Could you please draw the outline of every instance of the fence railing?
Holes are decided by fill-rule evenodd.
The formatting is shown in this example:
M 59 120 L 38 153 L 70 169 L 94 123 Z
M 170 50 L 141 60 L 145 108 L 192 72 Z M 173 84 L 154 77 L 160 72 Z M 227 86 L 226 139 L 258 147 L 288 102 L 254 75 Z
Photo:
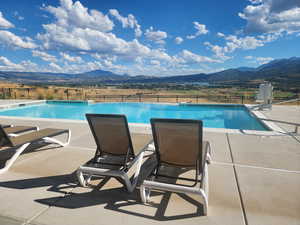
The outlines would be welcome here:
M 212 102 L 223 103 L 230 103 L 247 104 L 255 103 L 255 95 L 235 95 L 231 94 L 225 95 L 214 95 L 210 94 L 192 95 L 179 95 L 148 94 L 140 93 L 124 95 L 126 94 L 99 94 L 95 91 L 88 91 L 82 88 L 59 88 L 55 89 L 45 88 L 0 88 L 0 98 L 5 99 L 44 99 L 67 100 L 93 100 L 101 102 L 117 101 L 120 102 L 168 102 L 181 103 L 179 102 L 196 103 Z M 273 102 L 278 101 L 287 101 L 294 98 L 299 98 L 299 95 L 295 94 L 294 96 L 286 97 L 274 97 Z M 299 101 L 297 103 L 293 103 L 299 105 Z

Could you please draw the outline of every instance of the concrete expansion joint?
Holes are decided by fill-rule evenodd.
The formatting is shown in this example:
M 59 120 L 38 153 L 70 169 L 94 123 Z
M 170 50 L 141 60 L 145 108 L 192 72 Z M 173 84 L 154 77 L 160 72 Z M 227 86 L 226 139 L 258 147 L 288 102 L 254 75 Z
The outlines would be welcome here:
M 228 133 L 226 133 L 226 137 L 228 144 L 230 152 L 231 159 L 234 173 L 234 177 L 236 182 L 238 192 L 240 200 L 241 207 L 242 209 L 243 217 L 245 225 L 247 225 L 249 224 L 248 221 L 245 208 L 243 199 L 239 182 L 238 178 L 235 164 L 234 160 L 231 146 Z
M 42 210 L 30 218 L 21 225 L 29 225 L 32 221 L 38 217 L 51 208 L 51 206 L 46 207 L 48 208 Z

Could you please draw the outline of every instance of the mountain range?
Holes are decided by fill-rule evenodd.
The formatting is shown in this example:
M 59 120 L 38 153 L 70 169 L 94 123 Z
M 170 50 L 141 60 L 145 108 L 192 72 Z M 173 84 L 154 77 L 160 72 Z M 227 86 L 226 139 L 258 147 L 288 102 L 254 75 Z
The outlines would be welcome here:
M 262 65 L 256 68 L 244 67 L 229 69 L 218 72 L 207 74 L 204 73 L 188 75 L 166 76 L 162 77 L 148 76 L 133 76 L 116 74 L 110 71 L 98 70 L 76 74 L 53 73 L 41 72 L 24 72 L 4 71 L 0 71 L 0 80 L 28 84 L 36 84 L 40 83 L 47 84 L 96 84 L 143 83 L 187 83 L 204 82 L 212 84 L 228 83 L 249 82 L 257 80 L 266 80 L 274 82 L 290 84 L 300 86 L 300 57 L 293 57 L 286 59 L 278 59 Z

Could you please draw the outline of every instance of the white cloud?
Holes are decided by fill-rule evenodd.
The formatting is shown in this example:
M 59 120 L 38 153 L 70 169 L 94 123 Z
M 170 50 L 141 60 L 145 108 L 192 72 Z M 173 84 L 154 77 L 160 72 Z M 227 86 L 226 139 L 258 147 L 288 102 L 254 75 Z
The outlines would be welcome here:
M 209 42 L 205 42 L 204 44 L 214 53 L 215 57 L 222 60 L 226 60 L 230 58 L 232 58 L 226 54 L 232 53 L 238 49 L 246 50 L 255 49 L 263 46 L 267 43 L 275 40 L 280 36 L 278 35 L 269 34 L 267 35 L 261 35 L 256 37 L 254 36 L 249 36 L 239 37 L 235 35 L 222 36 L 226 42 L 224 46 L 214 45 Z
M 122 73 L 139 74 L 152 74 L 158 74 L 162 72 L 166 73 L 170 71 L 185 69 L 190 66 L 199 66 L 203 63 L 213 63 L 222 62 L 218 59 L 215 59 L 205 56 L 198 55 L 187 50 L 184 50 L 177 54 L 172 56 L 168 54 L 164 48 L 153 48 L 142 44 L 136 39 L 129 41 L 120 38 L 109 29 L 105 29 L 93 26 L 87 22 L 74 21 L 70 19 L 77 2 L 74 3 L 70 0 L 61 1 L 61 5 L 57 7 L 48 6 L 44 8 L 54 15 L 56 19 L 52 22 L 48 24 L 43 24 L 44 31 L 36 36 L 42 43 L 42 49 L 59 51 L 63 61 L 60 63 L 51 62 L 45 70 L 76 73 L 90 70 L 101 69 Z M 109 15 L 119 20 L 124 28 L 136 29 L 138 24 L 134 17 L 129 15 L 125 17 L 115 10 L 110 10 Z M 157 43 L 162 44 L 169 35 L 163 31 L 155 30 L 151 27 L 144 32 L 146 38 Z M 93 57 L 93 61 L 87 62 L 81 61 L 79 56 L 69 55 L 70 53 L 78 55 L 85 55 Z M 86 9 L 80 4 L 84 11 L 90 15 L 91 10 Z M 126 65 L 120 65 L 120 63 L 124 64 L 125 61 Z M 80 20 L 79 16 L 76 20 Z
M 244 32 L 251 33 L 279 33 L 284 32 L 291 33 L 300 31 L 300 0 L 267 0 L 263 1 L 255 0 L 250 0 L 252 4 L 245 7 L 242 13 L 237 14 L 242 18 L 248 21 Z
M 209 42 L 205 42 L 204 45 L 208 46 L 213 53 L 214 53 L 215 57 L 219 59 L 224 61 L 229 59 L 232 57 L 230 57 L 226 55 L 224 55 L 228 52 L 227 49 L 229 48 L 225 47 L 222 47 L 218 45 L 214 45 Z
M 260 47 L 264 45 L 264 40 L 258 39 L 252 36 L 248 36 L 239 38 L 237 36 L 233 35 L 230 35 L 225 37 L 225 40 L 227 40 L 227 47 L 229 52 L 233 52 L 234 50 L 238 48 L 245 49 L 254 49 L 258 47 Z
M 156 60 L 151 60 L 150 63 L 151 65 L 158 66 L 160 65 L 160 61 Z
M 18 65 L 10 61 L 10 60 L 3 56 L 0 56 L 0 68 L 2 67 L 13 68 L 17 68 L 18 66 Z
M 176 44 L 181 44 L 183 42 L 183 38 L 179 37 L 176 37 L 174 41 L 175 41 Z
M 64 70 L 57 64 L 52 62 L 48 65 L 53 69 L 55 70 L 52 72 L 61 72 Z
M 199 63 L 210 62 L 210 63 L 215 62 L 220 62 L 219 60 L 213 59 L 209 57 L 199 55 L 189 51 L 185 49 L 184 49 L 176 56 L 177 62 L 187 64 Z
M 275 59 L 271 57 L 261 57 L 247 56 L 243 57 L 248 60 L 250 60 L 251 63 L 259 64 L 260 65 L 265 64 Z
M 74 2 L 74 4 L 72 0 L 60 0 L 60 6 L 58 7 L 48 6 L 44 9 L 54 15 L 57 20 L 57 24 L 62 27 L 69 28 L 88 28 L 99 31 L 104 32 L 111 31 L 114 25 L 112 21 L 108 17 L 107 15 L 103 15 L 100 11 L 94 10 L 89 10 L 82 5 L 79 1 Z
M 253 59 L 253 56 L 246 56 L 243 58 L 248 59 Z
M 159 44 L 163 44 L 165 43 L 163 39 L 166 39 L 167 37 L 167 33 L 163 31 L 158 30 L 156 31 L 153 30 L 153 27 L 148 28 L 150 29 L 146 29 L 145 35 L 147 39 L 148 39 L 154 42 Z
M 8 31 L 0 30 L 0 44 L 2 44 L 5 46 L 9 46 L 15 48 L 25 48 L 32 49 L 37 47 L 36 45 L 31 38 L 28 37 L 22 38 Z
M 4 18 L 2 13 L 0 10 L 0 28 L 8 29 L 9 28 L 13 28 L 14 26 L 13 24 Z
M 45 52 L 40 51 L 36 50 L 32 50 L 32 54 L 34 57 L 38 57 L 44 60 L 44 61 L 53 62 L 57 62 L 57 61 L 56 57 Z
M 220 32 L 218 32 L 217 35 L 219 37 L 225 37 L 225 34 L 224 34 Z
M 206 28 L 206 25 L 202 24 L 201 24 L 198 22 L 193 22 L 194 26 L 194 28 L 198 31 L 193 35 L 189 35 L 185 37 L 188 39 L 193 39 L 201 35 L 207 34 L 209 32 Z
M 53 13 L 58 19 L 53 23 L 43 25 L 45 32 L 37 34 L 37 38 L 42 42 L 42 48 L 49 50 L 57 50 L 65 52 L 67 51 L 72 52 L 77 52 L 81 54 L 85 53 L 102 55 L 112 57 L 118 57 L 118 59 L 130 60 L 134 61 L 138 57 L 144 57 L 154 59 L 160 59 L 165 60 L 170 56 L 160 49 L 153 49 L 141 44 L 138 40 L 134 39 L 131 41 L 126 41 L 118 37 L 114 33 L 92 28 L 88 23 L 70 22 L 71 21 L 62 22 L 60 18 L 70 18 L 70 15 L 65 15 L 72 12 L 71 8 L 78 4 L 77 2 L 73 4 L 71 0 L 69 0 L 69 5 L 63 5 L 65 1 L 61 1 L 62 6 L 55 8 L 51 6 L 45 7 L 52 10 L 48 11 Z M 158 41 L 163 39 L 168 35 L 164 32 L 159 32 L 154 34 L 150 35 L 154 40 Z M 81 6 L 82 7 L 86 13 L 87 9 Z
M 275 59 L 271 57 L 257 57 L 256 60 L 257 60 L 259 64 L 265 64 Z
M 24 17 L 20 15 L 19 14 L 17 11 L 14 11 L 13 15 L 15 15 L 13 16 L 19 20 L 24 20 Z
M 135 35 L 136 37 L 140 37 L 142 34 L 141 27 L 138 23 L 134 15 L 130 14 L 126 17 L 124 17 L 117 11 L 119 10 L 114 9 L 110 9 L 109 12 L 112 16 L 114 16 L 117 20 L 121 22 L 123 28 L 130 28 L 135 29 Z
M 83 62 L 82 58 L 78 56 L 70 56 L 69 54 L 62 52 L 60 52 L 60 54 L 64 60 L 71 62 L 78 63 L 79 63 Z
M 263 0 L 248 0 L 253 4 L 258 4 L 263 2 Z
M 21 61 L 21 63 L 17 64 L 13 62 L 10 61 L 10 60 L 3 56 L 0 56 L 0 70 L 13 71 L 21 71 L 32 72 L 40 70 L 38 67 L 38 65 L 34 63 L 29 60 Z

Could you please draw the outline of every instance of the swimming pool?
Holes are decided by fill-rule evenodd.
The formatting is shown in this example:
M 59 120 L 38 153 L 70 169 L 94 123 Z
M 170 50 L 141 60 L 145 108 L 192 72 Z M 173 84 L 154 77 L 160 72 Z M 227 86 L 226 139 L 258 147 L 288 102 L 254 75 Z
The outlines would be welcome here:
M 126 114 L 129 123 L 143 123 L 148 124 L 151 118 L 171 118 L 194 119 L 199 119 L 204 121 L 204 127 L 215 128 L 253 130 L 266 131 L 271 130 L 247 110 L 249 109 L 242 105 L 193 105 L 161 104 L 139 103 L 100 103 L 90 104 L 82 102 L 73 103 L 69 103 L 53 101 L 54 102 L 49 101 L 42 104 L 18 107 L 2 110 L 0 110 L 0 116 L 13 116 L 22 117 L 45 118 L 73 119 L 76 120 L 85 120 L 85 113 L 120 114 Z

